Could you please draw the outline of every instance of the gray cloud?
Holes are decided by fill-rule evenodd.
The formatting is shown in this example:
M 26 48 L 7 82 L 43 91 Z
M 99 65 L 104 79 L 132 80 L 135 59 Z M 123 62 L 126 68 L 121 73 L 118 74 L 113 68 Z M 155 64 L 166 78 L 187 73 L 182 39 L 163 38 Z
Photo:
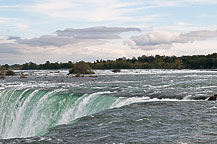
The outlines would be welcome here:
M 72 44 L 77 42 L 78 41 L 72 38 L 60 36 L 44 35 L 46 36 L 42 36 L 38 38 L 26 39 L 17 39 L 16 42 L 20 44 L 24 44 L 32 46 L 63 46 L 68 44 Z
M 76 29 L 69 28 L 64 30 L 58 30 L 55 32 L 59 35 L 57 36 L 66 36 L 75 38 L 94 39 L 114 39 L 121 38 L 117 35 L 124 32 L 136 31 L 140 32 L 141 30 L 138 28 L 132 28 L 114 27 L 91 27 L 93 28 Z
M 20 45 L 12 43 L 0 43 L 0 53 L 3 54 L 20 54 L 19 49 L 20 49 Z
M 186 43 L 195 41 L 204 40 L 217 37 L 217 31 L 207 31 L 203 30 L 205 31 L 195 31 L 183 34 L 176 33 L 174 32 L 156 31 L 151 32 L 145 35 L 133 36 L 127 41 L 125 41 L 125 44 L 129 45 L 131 48 L 136 49 L 143 49 L 147 50 L 158 49 L 166 49 L 171 48 L 174 43 Z
M 38 37 L 27 39 L 22 38 L 17 36 L 10 36 L 6 39 L 0 39 L 0 61 L 11 62 L 17 62 L 21 61 L 23 62 L 33 60 L 42 61 L 49 59 L 64 59 L 68 59 L 72 57 L 80 58 L 83 54 L 83 57 L 88 57 L 90 54 L 93 59 L 97 54 L 99 58 L 103 55 L 100 51 L 108 52 L 103 56 L 111 54 L 110 56 L 114 56 L 114 53 L 119 53 L 111 47 L 101 48 L 108 44 L 109 44 L 109 40 L 121 39 L 120 34 L 126 32 L 140 32 L 140 29 L 136 28 L 109 27 L 91 27 L 93 28 L 76 29 L 72 29 L 58 30 L 53 34 L 49 35 L 45 35 Z M 100 48 L 94 48 L 96 47 L 100 45 Z M 90 46 L 92 48 L 86 48 Z M 123 51 L 120 52 L 123 53 Z
M 93 40 L 99 40 L 97 41 L 105 40 L 118 39 L 122 38 L 118 35 L 124 32 L 127 32 L 136 31 L 140 32 L 140 29 L 136 28 L 132 28 L 112 27 L 91 27 L 93 28 L 75 29 L 70 28 L 63 30 L 58 30 L 56 31 L 56 35 L 45 35 L 38 38 L 26 39 L 20 39 L 22 38 L 12 36 L 7 39 L 10 40 L 15 40 L 17 43 L 22 44 L 33 46 L 63 46 L 69 44 L 75 44 L 81 42 L 87 42 Z
M 190 41 L 203 40 L 210 38 L 212 38 L 217 37 L 217 31 L 210 31 L 204 30 L 202 31 L 195 31 L 184 34 L 181 34 L 180 37 L 182 41 L 188 41 L 186 42 Z
M 8 40 L 17 40 L 22 39 L 20 37 L 16 36 L 10 36 L 9 35 Z

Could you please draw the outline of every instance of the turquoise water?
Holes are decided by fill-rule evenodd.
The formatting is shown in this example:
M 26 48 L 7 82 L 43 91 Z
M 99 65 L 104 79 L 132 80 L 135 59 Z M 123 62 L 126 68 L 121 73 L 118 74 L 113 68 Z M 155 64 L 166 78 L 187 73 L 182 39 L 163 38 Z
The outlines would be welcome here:
M 215 124 L 217 120 L 216 115 L 217 106 L 215 102 L 206 101 L 208 97 L 217 93 L 217 86 L 216 71 L 178 70 L 124 70 L 120 73 L 113 73 L 108 70 L 103 71 L 97 71 L 98 78 L 85 77 L 81 78 L 70 77 L 66 75 L 67 71 L 54 72 L 56 71 L 25 71 L 29 75 L 27 79 L 21 79 L 18 77 L 9 77 L 0 81 L 0 142 L 11 143 L 46 143 L 138 143 L 193 143 L 214 142 L 217 134 Z

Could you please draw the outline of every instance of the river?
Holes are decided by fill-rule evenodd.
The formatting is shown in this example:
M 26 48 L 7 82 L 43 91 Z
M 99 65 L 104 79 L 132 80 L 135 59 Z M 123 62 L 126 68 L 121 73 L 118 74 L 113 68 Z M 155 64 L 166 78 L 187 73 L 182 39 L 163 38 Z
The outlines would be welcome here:
M 207 97 L 217 94 L 217 71 L 205 70 L 140 70 L 123 70 L 119 73 L 114 73 L 109 70 L 95 70 L 97 77 L 73 77 L 67 75 L 67 70 L 54 71 L 50 70 L 32 71 L 15 71 L 19 73 L 23 72 L 28 75 L 27 78 L 21 78 L 17 76 L 0 80 L 0 143 L 163 143 L 168 144 L 215 143 L 217 140 L 217 129 L 216 125 L 217 119 L 217 103 L 214 101 L 207 101 Z

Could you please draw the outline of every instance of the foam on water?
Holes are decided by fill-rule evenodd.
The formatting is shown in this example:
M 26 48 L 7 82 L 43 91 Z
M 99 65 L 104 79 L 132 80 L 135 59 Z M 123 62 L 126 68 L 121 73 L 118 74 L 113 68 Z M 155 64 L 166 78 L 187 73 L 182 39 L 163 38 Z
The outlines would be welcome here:
M 132 75 L 151 74 L 175 74 L 173 73 L 182 74 L 190 74 L 185 76 L 187 77 L 198 77 L 198 74 L 205 73 L 203 72 L 208 72 L 212 74 L 216 74 L 217 72 L 217 71 L 209 70 L 173 70 L 155 69 L 122 69 L 121 72 L 117 73 L 113 73 L 112 70 L 94 70 L 97 75 Z M 63 76 L 67 75 L 69 70 L 65 69 L 67 70 L 17 70 L 14 72 L 20 73 L 24 73 L 29 75 L 30 76 L 52 76 Z M 205 75 L 205 77 L 210 77 L 210 75 Z M 196 73 L 193 75 L 191 75 L 191 73 Z
M 195 100 L 183 98 L 182 100 L 177 99 L 165 98 L 160 99 L 156 98 L 144 97 L 133 97 L 129 98 L 121 97 L 120 98 L 119 97 L 111 107 L 112 108 L 116 107 L 120 107 L 131 104 L 136 103 L 152 102 L 160 101 L 164 102 L 173 101 L 201 101 L 199 100 Z
M 217 72 L 217 71 L 207 70 L 184 70 L 186 69 L 182 70 L 172 70 L 156 69 L 122 69 L 120 73 L 114 73 L 110 70 L 95 70 L 95 72 L 99 75 L 124 75 L 122 74 L 126 75 L 130 75 L 135 74 L 133 75 L 149 74 L 173 74 L 175 73 L 180 74 L 184 74 L 182 73 L 188 74 L 195 73 L 200 74 L 208 71 L 209 73 L 216 74 Z M 193 75 L 189 75 L 187 76 L 191 76 Z M 192 76 L 196 76 L 198 75 L 194 75 Z M 208 77 L 211 75 L 207 75 Z
M 108 91 L 109 92 L 99 92 L 88 95 L 86 94 L 79 98 L 78 99 L 73 105 L 73 106 L 69 108 L 69 109 L 64 112 L 57 124 L 59 125 L 62 124 L 66 124 L 80 117 L 85 116 L 89 114 L 93 114 L 91 113 L 87 113 L 88 105 L 89 105 L 91 100 L 96 99 L 94 98 L 99 97 L 99 95 L 107 94 L 108 93 L 112 93 Z M 97 105 L 98 104 L 94 105 L 97 106 Z M 94 108 L 96 108 L 95 106 Z

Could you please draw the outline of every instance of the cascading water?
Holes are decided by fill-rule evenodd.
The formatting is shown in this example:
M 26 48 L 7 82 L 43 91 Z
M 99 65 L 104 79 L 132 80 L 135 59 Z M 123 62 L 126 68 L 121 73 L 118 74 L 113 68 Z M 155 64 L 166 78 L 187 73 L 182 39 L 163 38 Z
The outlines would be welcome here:
M 23 89 L 21 90 L 13 88 L 14 89 L 7 89 L 0 92 L 0 139 L 14 138 L 21 137 L 27 137 L 36 136 L 44 134 L 48 132 L 49 128 L 62 124 L 66 124 L 70 123 L 74 120 L 81 117 L 99 112 L 110 108 L 117 107 L 136 102 L 142 101 L 141 97 L 137 100 L 132 100 L 125 98 L 119 98 L 112 96 L 104 95 L 112 92 L 98 92 L 90 94 L 85 94 L 80 96 L 72 93 L 67 92 L 65 89 L 57 89 L 51 90 L 39 89 Z M 143 99 L 144 100 L 148 99 Z

